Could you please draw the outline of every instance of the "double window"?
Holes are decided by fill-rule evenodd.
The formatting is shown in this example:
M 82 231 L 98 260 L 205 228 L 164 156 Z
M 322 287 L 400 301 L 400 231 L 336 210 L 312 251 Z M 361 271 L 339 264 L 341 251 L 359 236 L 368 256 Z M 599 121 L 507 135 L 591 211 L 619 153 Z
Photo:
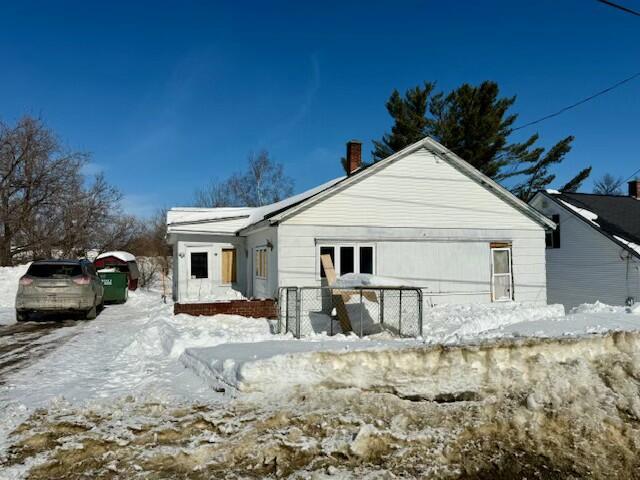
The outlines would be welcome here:
M 267 247 L 260 247 L 255 249 L 255 274 L 256 278 L 266 279 L 267 277 L 268 262 L 267 261 Z
M 373 245 L 361 244 L 323 244 L 318 247 L 317 261 L 320 278 L 327 278 L 320 259 L 322 255 L 330 255 L 337 276 L 341 276 L 350 273 L 375 274 L 375 250 Z

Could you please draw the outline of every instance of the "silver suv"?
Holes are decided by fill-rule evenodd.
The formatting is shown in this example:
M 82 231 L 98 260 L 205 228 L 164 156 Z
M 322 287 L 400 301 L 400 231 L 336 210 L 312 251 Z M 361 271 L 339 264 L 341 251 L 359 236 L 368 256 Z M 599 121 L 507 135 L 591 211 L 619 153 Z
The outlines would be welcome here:
M 17 321 L 28 321 L 30 313 L 37 312 L 47 313 L 60 312 L 81 312 L 87 320 L 96 318 L 98 309 L 102 308 L 104 291 L 102 283 L 92 263 L 87 260 L 41 260 L 32 262 L 25 275 L 20 279 L 15 305 Z

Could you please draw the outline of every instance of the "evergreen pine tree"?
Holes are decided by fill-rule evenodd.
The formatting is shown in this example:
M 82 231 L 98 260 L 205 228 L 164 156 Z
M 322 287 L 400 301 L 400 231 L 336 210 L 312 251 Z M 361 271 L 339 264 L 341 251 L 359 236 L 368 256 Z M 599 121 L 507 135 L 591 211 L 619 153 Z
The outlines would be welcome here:
M 384 135 L 381 140 L 374 141 L 373 162 L 378 161 L 427 136 L 432 137 L 488 176 L 498 181 L 510 180 L 512 192 L 527 202 L 539 189 L 546 188 L 556 177 L 549 169 L 562 161 L 571 148 L 572 135 L 563 139 L 547 151 L 542 147 L 535 145 L 539 138 L 536 133 L 521 143 L 509 143 L 517 113 L 508 113 L 517 97 L 500 97 L 498 83 L 486 81 L 477 86 L 465 84 L 447 94 L 434 92 L 435 84 L 428 82 L 410 89 L 403 96 L 395 89 L 385 106 L 395 122 L 390 132 Z M 591 171 L 587 167 L 566 184 L 569 188 L 577 189 Z

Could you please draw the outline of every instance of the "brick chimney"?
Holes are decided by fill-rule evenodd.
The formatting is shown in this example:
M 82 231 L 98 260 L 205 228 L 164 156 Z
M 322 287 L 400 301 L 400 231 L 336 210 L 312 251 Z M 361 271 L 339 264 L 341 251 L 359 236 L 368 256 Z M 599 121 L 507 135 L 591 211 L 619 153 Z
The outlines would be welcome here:
M 636 178 L 635 180 L 629 181 L 628 184 L 628 190 L 629 196 L 633 197 L 637 199 L 640 199 L 640 182 Z
M 346 152 L 347 171 L 349 176 L 353 174 L 356 170 L 360 168 L 362 162 L 361 158 L 362 142 L 356 140 L 352 140 L 347 143 L 347 154 Z

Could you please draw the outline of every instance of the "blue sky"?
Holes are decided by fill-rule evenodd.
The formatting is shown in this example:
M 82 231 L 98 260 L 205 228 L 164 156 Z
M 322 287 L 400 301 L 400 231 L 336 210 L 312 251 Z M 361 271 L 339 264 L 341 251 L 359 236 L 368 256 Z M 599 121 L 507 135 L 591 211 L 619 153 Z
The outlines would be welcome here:
M 389 2 L 51 2 L 3 2 L 0 18 L 0 118 L 11 123 L 25 113 L 41 116 L 71 148 L 90 152 L 93 159 L 86 172 L 104 171 L 108 179 L 123 191 L 127 210 L 145 216 L 158 207 L 190 204 L 195 189 L 242 168 L 248 152 L 266 148 L 294 179 L 297 192 L 341 174 L 339 159 L 349 138 L 363 139 L 365 157 L 369 157 L 372 139 L 379 138 L 392 124 L 383 104 L 395 87 L 401 90 L 431 79 L 446 91 L 465 82 L 498 81 L 505 95 L 518 95 L 515 109 L 523 123 L 549 113 L 640 71 L 640 19 L 590 0 L 562 1 L 397 1 Z M 639 79 L 570 112 L 523 131 L 522 136 L 538 131 L 545 146 L 571 134 L 576 136 L 574 148 L 558 171 L 558 186 L 585 165 L 594 165 L 593 178 L 608 172 L 625 177 L 640 167 L 637 142 L 640 113 Z M 630 7 L 640 9 L 640 0 L 623 0 Z

